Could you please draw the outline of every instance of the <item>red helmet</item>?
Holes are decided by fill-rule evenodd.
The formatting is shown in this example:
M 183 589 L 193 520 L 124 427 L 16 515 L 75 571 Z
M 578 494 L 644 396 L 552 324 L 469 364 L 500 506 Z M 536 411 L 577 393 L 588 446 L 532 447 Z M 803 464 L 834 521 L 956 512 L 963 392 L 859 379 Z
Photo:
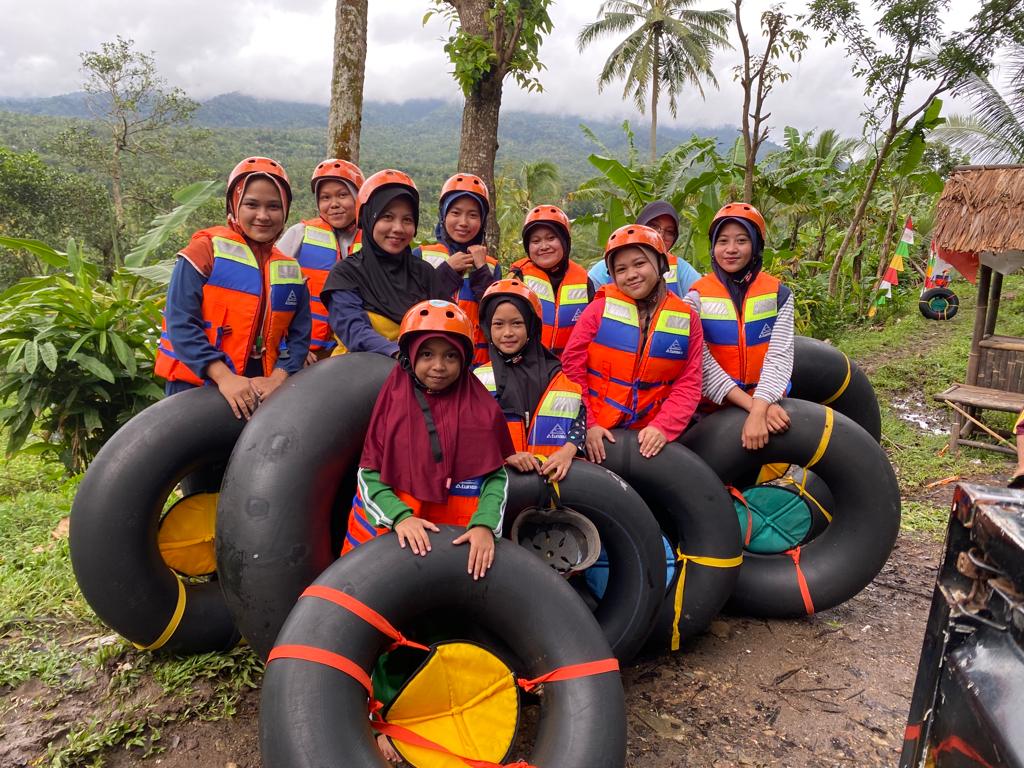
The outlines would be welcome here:
M 428 332 L 456 334 L 464 346 L 463 360 L 466 366 L 471 365 L 474 352 L 473 325 L 466 313 L 457 305 L 448 301 L 432 299 L 417 303 L 406 312 L 400 326 L 398 341 L 403 354 L 408 355 L 410 345 L 414 337 L 420 334 Z
M 522 230 L 522 236 L 524 249 L 528 253 L 528 245 L 527 238 L 529 230 L 539 225 L 547 225 L 561 230 L 567 242 L 571 248 L 571 229 L 569 217 L 559 207 L 552 205 L 539 205 L 530 210 L 526 216 Z
M 364 183 L 364 175 L 358 166 L 346 160 L 330 158 L 318 164 L 312 174 L 310 185 L 314 196 L 319 181 L 325 179 L 341 180 L 349 182 L 357 192 Z
M 358 223 L 361 208 L 369 199 L 373 193 L 382 187 L 392 185 L 399 185 L 407 188 L 413 196 L 418 206 L 419 196 L 418 190 L 412 179 L 406 173 L 393 169 L 384 169 L 369 176 L 360 187 L 357 196 L 356 219 Z
M 532 309 L 538 320 L 542 321 L 543 315 L 542 305 L 538 296 L 520 280 L 515 278 L 503 278 L 492 283 L 485 291 L 479 303 L 480 317 L 486 316 L 486 306 L 501 296 L 517 296 L 525 300 Z
M 612 233 L 607 241 L 604 253 L 604 260 L 609 272 L 612 273 L 612 258 L 615 252 L 626 246 L 647 246 L 657 253 L 659 274 L 665 273 L 668 269 L 668 261 L 665 251 L 664 241 L 660 234 L 652 228 L 645 225 L 635 224 L 629 224 L 619 228 Z
M 448 195 L 454 192 L 469 192 L 480 196 L 489 206 L 490 202 L 488 188 L 482 179 L 476 175 L 465 173 L 459 173 L 446 180 L 441 190 L 440 199 L 443 200 Z
M 292 203 L 292 191 L 289 179 L 282 165 L 273 159 L 259 156 L 253 156 L 245 159 L 238 163 L 229 175 L 226 191 L 226 198 L 227 212 L 231 215 L 231 200 L 234 187 L 244 177 L 254 173 L 261 173 L 269 175 L 282 184 L 287 195 L 287 207 Z
M 764 217 L 755 207 L 747 203 L 733 202 L 725 205 L 718 211 L 713 219 L 709 228 L 709 237 L 711 237 L 720 221 L 726 218 L 742 219 L 753 223 L 761 236 L 762 242 L 766 241 L 766 225 Z

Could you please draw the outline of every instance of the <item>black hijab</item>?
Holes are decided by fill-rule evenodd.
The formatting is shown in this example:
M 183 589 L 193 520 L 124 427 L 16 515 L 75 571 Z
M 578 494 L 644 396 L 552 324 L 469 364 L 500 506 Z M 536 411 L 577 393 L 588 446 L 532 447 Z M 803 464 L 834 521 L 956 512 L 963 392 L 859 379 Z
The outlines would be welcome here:
M 436 240 L 447 248 L 450 254 L 467 251 L 468 247 L 483 243 L 486 235 L 486 222 L 489 211 L 489 207 L 486 200 L 480 195 L 467 191 L 457 191 L 442 198 L 439 207 L 439 217 L 434 232 Z M 481 226 L 479 232 L 469 241 L 465 243 L 456 243 L 449 235 L 444 225 L 445 219 L 450 209 L 455 202 L 463 198 L 468 198 L 476 203 L 480 210 Z
M 380 314 L 399 324 L 408 309 L 418 302 L 429 299 L 451 299 L 450 291 L 446 291 L 434 267 L 413 255 L 408 245 L 400 254 L 390 254 L 374 241 L 372 235 L 374 224 L 390 203 L 402 196 L 407 197 L 412 205 L 414 218 L 418 226 L 418 195 L 411 189 L 403 185 L 385 185 L 373 193 L 365 204 L 361 205 L 358 216 L 358 225 L 362 232 L 362 249 L 333 265 L 320 297 L 329 308 L 330 293 L 337 290 L 357 291 L 361 295 L 364 310 Z
M 481 328 L 489 343 L 488 349 L 495 379 L 497 400 L 503 412 L 507 414 L 512 413 L 522 417 L 535 411 L 539 405 L 542 396 L 550 382 L 561 370 L 561 365 L 557 357 L 541 343 L 541 323 L 527 302 L 519 296 L 506 295 L 484 304 L 481 319 Z M 491 321 L 497 308 L 506 303 L 511 303 L 520 313 L 526 321 L 528 339 L 524 347 L 512 357 L 505 356 L 491 341 Z
M 726 217 L 716 223 L 711 233 L 711 265 L 715 275 L 727 289 L 738 313 L 742 311 L 742 306 L 747 290 L 762 268 L 764 243 L 759 231 L 753 224 L 745 219 L 734 217 Z M 714 246 L 721 228 L 726 224 L 731 222 L 739 224 L 744 227 L 751 241 L 752 247 L 752 259 L 743 269 L 735 273 L 728 273 L 719 266 L 714 256 Z

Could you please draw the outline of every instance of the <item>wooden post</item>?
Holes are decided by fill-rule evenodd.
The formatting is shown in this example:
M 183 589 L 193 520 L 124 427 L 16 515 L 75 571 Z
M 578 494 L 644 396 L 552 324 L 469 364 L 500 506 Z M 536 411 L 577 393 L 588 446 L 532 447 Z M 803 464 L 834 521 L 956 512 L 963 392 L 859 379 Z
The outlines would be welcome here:
M 993 272 L 992 281 L 990 292 L 990 299 L 983 337 L 986 338 L 994 334 L 995 326 L 1000 304 L 1001 291 L 1003 279 L 1003 274 L 998 272 Z
M 978 376 L 979 356 L 979 344 L 986 326 L 989 294 L 991 281 L 992 269 L 985 265 L 980 265 L 978 281 L 978 296 L 970 349 L 968 358 L 967 379 L 966 383 L 972 386 L 976 385 Z

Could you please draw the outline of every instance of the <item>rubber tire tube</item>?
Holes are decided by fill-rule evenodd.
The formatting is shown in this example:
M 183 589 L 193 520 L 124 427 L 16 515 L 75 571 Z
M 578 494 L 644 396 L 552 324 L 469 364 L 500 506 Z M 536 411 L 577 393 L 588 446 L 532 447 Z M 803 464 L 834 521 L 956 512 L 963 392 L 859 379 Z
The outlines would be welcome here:
M 831 434 L 818 460 L 812 461 L 821 449 L 826 429 L 828 406 L 785 398 L 781 403 L 792 421 L 787 432 L 771 436 L 765 448 L 749 452 L 741 446 L 740 437 L 747 412 L 738 408 L 726 408 L 706 417 L 683 435 L 683 442 L 704 459 L 726 484 L 767 463 L 790 463 L 813 468 L 831 490 L 835 503 L 832 522 L 818 537 L 799 549 L 800 564 L 815 612 L 835 607 L 854 596 L 870 583 L 884 565 L 893 548 L 900 525 L 900 490 L 892 467 L 882 448 L 858 424 L 834 410 Z M 796 617 L 808 614 L 799 587 L 795 562 L 789 554 L 763 555 L 747 553 L 728 609 L 755 617 Z
M 602 465 L 621 477 L 640 494 L 654 513 L 673 548 L 692 556 L 734 559 L 742 555 L 742 542 L 738 519 L 730 497 L 716 473 L 694 452 L 678 443 L 670 442 L 655 457 L 645 458 L 640 455 L 636 430 L 612 430 L 616 443 L 605 442 L 606 458 Z M 739 575 L 740 567 L 715 567 L 691 562 L 686 563 L 682 608 L 677 622 L 675 614 L 675 595 L 684 569 L 677 567 L 675 575 L 664 596 L 648 645 L 653 648 L 670 647 L 675 624 L 682 642 L 704 631 L 728 600 Z M 652 545 L 664 559 L 664 549 L 659 537 Z
M 809 337 L 796 336 L 794 340 L 794 360 L 789 397 L 827 405 L 853 420 L 868 432 L 878 443 L 881 439 L 881 416 L 877 398 L 871 383 L 861 369 L 841 351 L 829 344 Z
M 148 407 L 121 427 L 104 445 L 86 471 L 71 508 L 69 545 L 73 571 L 84 597 L 100 619 L 112 629 L 138 646 L 149 646 L 162 635 L 177 607 L 180 581 L 160 556 L 157 540 L 158 526 L 165 502 L 176 484 L 195 470 L 224 463 L 247 422 L 234 417 L 230 407 L 215 387 L 202 387 L 172 395 Z M 197 653 L 226 650 L 237 644 L 239 637 L 216 580 L 184 586 L 185 606 L 179 625 L 161 650 L 177 653 Z
M 243 636 L 264 659 L 299 594 L 337 557 L 337 547 L 332 547 L 330 530 L 335 508 L 350 508 L 353 491 L 351 478 L 356 469 L 374 403 L 395 362 L 378 354 L 360 353 L 328 358 L 295 375 L 257 412 L 236 447 L 226 473 L 219 500 L 216 541 L 218 569 L 227 604 Z M 626 536 L 646 537 L 657 525 L 644 525 L 643 514 L 620 481 L 575 462 L 567 482 L 562 483 L 562 502 L 578 511 L 593 510 L 592 520 L 617 529 L 612 538 L 625 561 L 620 570 L 630 576 L 599 614 L 616 651 L 627 658 L 649 627 L 648 580 L 664 583 L 663 552 L 652 558 L 653 543 L 646 540 L 627 544 Z M 535 473 L 519 476 L 511 469 L 508 508 L 516 510 L 537 502 L 540 478 Z M 599 506 L 612 492 L 614 505 L 633 510 L 622 522 Z M 598 493 L 573 478 L 577 473 L 598 483 Z M 638 600 L 630 605 L 627 596 Z
M 945 320 L 952 319 L 957 313 L 959 309 L 959 298 L 954 292 L 947 288 L 936 287 L 928 290 L 921 294 L 918 305 L 921 313 L 925 318 L 935 320 Z M 931 304 L 932 300 L 937 298 L 946 300 L 946 308 L 940 311 L 933 308 Z
M 647 637 L 664 595 L 666 563 L 658 523 L 640 495 L 620 478 L 605 468 L 582 460 L 573 462 L 567 477 L 558 483 L 560 503 L 588 518 L 596 527 L 610 564 L 608 588 L 596 607 L 595 616 L 616 657 L 624 664 L 639 651 Z M 522 473 L 509 469 L 508 501 L 505 513 L 505 530 L 509 532 L 516 518 L 525 508 L 542 504 L 546 494 L 544 482 L 536 472 Z
M 518 677 L 534 678 L 560 667 L 610 658 L 611 651 L 593 616 L 566 581 L 524 549 L 505 540 L 496 542 L 495 563 L 483 579 L 473 580 L 466 572 L 467 546 L 436 545 L 425 558 L 399 548 L 396 536 L 381 536 L 333 563 L 315 582 L 349 594 L 382 615 L 400 631 L 408 631 L 409 623 L 425 613 L 456 609 L 485 630 L 504 639 L 526 667 L 514 670 Z M 263 681 L 260 714 L 260 742 L 264 768 L 319 768 L 330 765 L 387 767 L 369 725 L 366 690 L 350 676 L 327 665 L 283 657 L 269 662 Z M 565 768 L 618 768 L 625 764 L 626 724 L 623 688 L 618 673 L 604 673 L 544 684 L 543 705 L 529 764 Z M 288 617 L 277 643 L 313 646 L 344 656 L 368 672 L 392 641 L 348 611 L 320 598 L 300 598 Z M 441 525 L 434 542 L 452 541 L 461 529 Z
M 241 633 L 259 655 L 265 658 L 298 595 L 337 558 L 338 549 L 332 546 L 332 520 L 336 506 L 347 514 L 352 498 L 351 478 L 357 466 L 374 404 L 395 361 L 378 353 L 355 353 L 325 359 L 290 377 L 256 413 L 231 454 L 220 495 L 217 514 L 216 551 L 220 583 L 229 609 Z

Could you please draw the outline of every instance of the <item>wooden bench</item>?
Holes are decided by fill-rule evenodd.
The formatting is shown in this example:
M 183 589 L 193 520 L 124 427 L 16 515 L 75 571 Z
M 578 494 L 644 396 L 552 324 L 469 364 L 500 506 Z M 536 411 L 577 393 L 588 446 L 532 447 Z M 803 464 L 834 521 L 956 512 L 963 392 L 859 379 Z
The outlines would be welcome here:
M 954 384 L 947 389 L 935 395 L 934 399 L 951 406 L 951 430 L 949 446 L 951 452 L 955 454 L 961 444 L 1016 455 L 1016 447 L 1011 443 L 1004 445 L 968 439 L 974 427 L 980 427 L 984 431 L 998 439 L 1003 439 L 983 424 L 977 418 L 978 411 L 989 410 L 1018 413 L 1024 410 L 1024 393 L 1007 391 L 995 388 L 962 384 Z

